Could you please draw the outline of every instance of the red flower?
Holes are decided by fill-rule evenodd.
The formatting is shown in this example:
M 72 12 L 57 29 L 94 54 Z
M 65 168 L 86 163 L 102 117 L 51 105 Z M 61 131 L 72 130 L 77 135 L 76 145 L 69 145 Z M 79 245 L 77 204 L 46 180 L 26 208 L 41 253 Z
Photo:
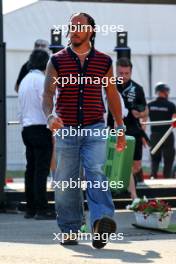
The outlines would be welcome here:
M 146 200 L 142 199 L 136 204 L 132 210 L 137 211 L 135 212 L 140 212 L 144 214 L 144 218 L 148 217 L 147 216 L 152 214 L 156 212 L 160 213 L 160 222 L 166 216 L 169 211 L 171 211 L 171 206 L 170 208 L 169 204 L 162 200 L 153 200 L 155 199 L 148 201 L 144 201 Z
M 151 200 L 150 202 L 149 200 L 149 205 L 155 207 L 159 206 L 158 205 L 156 201 L 155 200 Z

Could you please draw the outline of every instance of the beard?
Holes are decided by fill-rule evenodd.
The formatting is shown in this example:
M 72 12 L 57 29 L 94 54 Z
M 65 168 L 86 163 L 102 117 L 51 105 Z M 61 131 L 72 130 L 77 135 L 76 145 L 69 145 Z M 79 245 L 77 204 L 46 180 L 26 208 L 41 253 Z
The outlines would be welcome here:
M 74 38 L 75 37 L 71 38 L 71 44 L 75 47 L 79 47 L 86 42 L 88 37 L 86 35 L 83 39 L 79 39 L 78 37 L 78 39 L 74 39 Z
M 77 47 L 81 46 L 83 42 L 78 42 L 80 43 L 75 42 L 71 42 L 73 46 L 73 47 Z

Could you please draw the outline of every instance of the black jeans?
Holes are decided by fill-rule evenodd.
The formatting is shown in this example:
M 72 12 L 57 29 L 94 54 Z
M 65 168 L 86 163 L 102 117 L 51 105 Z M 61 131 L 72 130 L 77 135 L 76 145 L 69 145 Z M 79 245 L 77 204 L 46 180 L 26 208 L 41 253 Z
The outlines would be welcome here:
M 33 126 L 24 127 L 22 133 L 23 141 L 26 147 L 26 158 L 27 162 L 25 174 L 25 192 L 27 205 L 26 208 L 27 211 L 32 212 L 45 211 L 47 208 L 47 176 L 49 175 L 51 158 L 52 154 L 52 135 L 51 130 L 47 129 L 45 125 L 31 125 Z
M 172 176 L 172 168 L 174 160 L 175 153 L 174 144 L 174 137 L 173 133 L 172 133 L 163 144 L 156 153 L 157 154 L 151 155 L 152 168 L 151 172 L 151 176 L 157 178 L 157 174 L 159 166 L 159 164 L 161 161 L 161 160 L 163 156 L 164 163 L 164 167 L 163 172 L 164 178 L 171 178 Z M 163 135 L 163 133 L 152 133 L 151 136 L 151 148 L 152 148 L 156 145 Z

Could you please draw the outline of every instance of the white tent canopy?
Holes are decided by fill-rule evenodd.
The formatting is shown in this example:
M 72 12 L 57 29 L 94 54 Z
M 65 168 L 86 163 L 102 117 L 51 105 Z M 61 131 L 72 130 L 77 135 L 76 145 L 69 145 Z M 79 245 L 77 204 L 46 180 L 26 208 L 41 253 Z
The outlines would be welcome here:
M 43 38 L 50 41 L 50 29 L 55 25 L 67 25 L 71 14 L 82 11 L 88 13 L 94 17 L 97 25 L 101 27 L 104 25 L 113 25 L 117 26 L 122 25 L 124 29 L 128 31 L 128 43 L 132 50 L 132 58 L 134 65 L 133 77 L 144 86 L 147 97 L 149 94 L 148 66 L 148 54 L 153 55 L 153 77 L 152 82 L 153 86 L 157 81 L 164 81 L 173 86 L 175 83 L 175 73 L 169 70 L 176 68 L 176 35 L 172 33 L 176 22 L 175 18 L 176 10 L 176 5 L 156 5 L 128 4 L 77 2 L 73 2 L 67 1 L 63 2 L 51 1 L 39 1 L 30 5 L 4 15 L 4 38 L 7 45 L 7 94 L 11 95 L 15 94 L 14 90 L 14 86 L 20 67 L 27 59 L 36 39 Z M 101 31 L 96 38 L 96 48 L 108 53 L 112 57 L 115 63 L 116 55 L 113 51 L 116 44 L 116 34 L 112 32 L 106 35 Z M 67 39 L 63 35 L 63 44 L 67 45 Z M 174 92 L 175 88 L 171 95 L 176 96 Z
M 149 5 L 100 3 L 89 3 L 71 2 L 67 1 L 63 2 L 47 1 L 40 1 L 5 15 L 4 18 L 4 31 L 8 49 L 30 50 L 33 45 L 34 40 L 40 37 L 50 39 L 49 32 L 53 25 L 67 25 L 70 15 L 75 12 L 87 12 L 95 18 L 97 24 L 101 25 L 105 24 L 110 25 L 123 25 L 125 30 L 129 31 L 129 43 L 134 54 L 176 54 L 176 36 L 173 32 L 175 22 L 176 6 L 172 5 Z M 96 42 L 98 48 L 107 52 L 111 52 L 115 46 L 116 38 L 114 33 L 104 36 L 100 33 L 98 33 Z

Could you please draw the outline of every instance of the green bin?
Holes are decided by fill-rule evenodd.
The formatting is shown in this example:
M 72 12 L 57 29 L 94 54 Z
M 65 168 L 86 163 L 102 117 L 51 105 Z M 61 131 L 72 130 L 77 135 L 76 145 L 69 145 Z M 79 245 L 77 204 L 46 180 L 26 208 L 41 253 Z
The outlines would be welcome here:
M 127 146 L 127 148 L 122 152 L 117 152 L 115 148 L 116 142 L 116 136 L 109 136 L 107 140 L 107 141 L 106 162 L 104 166 L 104 172 L 108 179 L 110 188 L 112 192 L 119 193 L 126 191 L 128 189 L 130 178 L 133 163 L 133 159 L 135 144 L 135 138 L 131 136 L 126 136 Z

